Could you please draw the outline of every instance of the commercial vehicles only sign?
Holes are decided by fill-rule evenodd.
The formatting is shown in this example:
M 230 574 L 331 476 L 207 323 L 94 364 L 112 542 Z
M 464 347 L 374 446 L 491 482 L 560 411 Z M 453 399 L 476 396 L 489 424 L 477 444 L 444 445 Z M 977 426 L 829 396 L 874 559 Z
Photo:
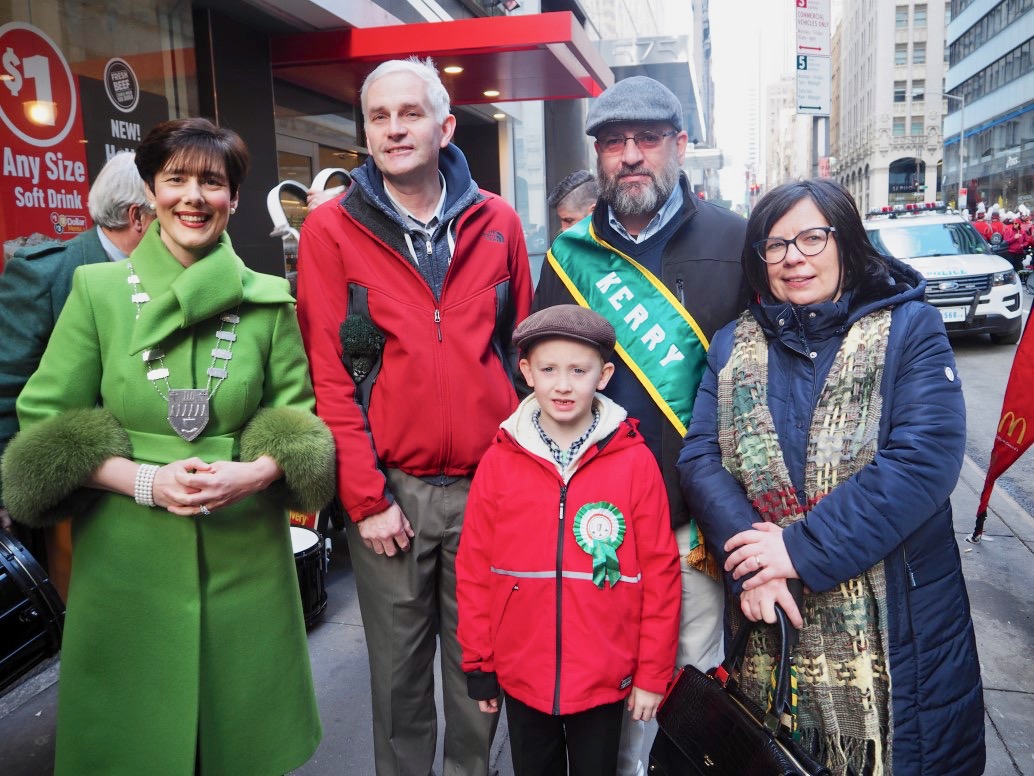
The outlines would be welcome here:
M 831 56 L 831 17 L 830 0 L 795 0 L 796 10 L 796 51 L 797 55 Z

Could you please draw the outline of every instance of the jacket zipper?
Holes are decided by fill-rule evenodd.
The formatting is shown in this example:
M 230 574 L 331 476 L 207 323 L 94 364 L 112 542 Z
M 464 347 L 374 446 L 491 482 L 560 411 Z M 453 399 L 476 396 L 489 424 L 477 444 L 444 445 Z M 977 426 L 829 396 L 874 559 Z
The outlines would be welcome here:
M 556 559 L 556 667 L 554 693 L 553 715 L 560 715 L 560 693 L 562 646 L 562 569 L 563 549 L 565 530 L 565 518 L 566 500 L 568 485 L 563 483 L 560 492 L 557 550 Z
M 439 342 L 442 342 L 443 340 L 441 328 L 441 316 L 440 309 L 436 308 L 434 311 L 434 320 L 437 332 L 437 338 Z

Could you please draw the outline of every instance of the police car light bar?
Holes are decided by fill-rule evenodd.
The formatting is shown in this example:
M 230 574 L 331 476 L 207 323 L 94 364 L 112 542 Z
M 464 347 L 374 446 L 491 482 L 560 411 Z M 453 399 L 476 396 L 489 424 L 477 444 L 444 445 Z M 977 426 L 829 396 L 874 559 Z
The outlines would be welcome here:
M 910 203 L 891 205 L 887 205 L 867 211 L 866 217 L 885 216 L 893 218 L 905 214 L 916 214 L 925 212 L 936 211 L 943 212 L 947 210 L 944 200 L 935 202 L 915 203 Z

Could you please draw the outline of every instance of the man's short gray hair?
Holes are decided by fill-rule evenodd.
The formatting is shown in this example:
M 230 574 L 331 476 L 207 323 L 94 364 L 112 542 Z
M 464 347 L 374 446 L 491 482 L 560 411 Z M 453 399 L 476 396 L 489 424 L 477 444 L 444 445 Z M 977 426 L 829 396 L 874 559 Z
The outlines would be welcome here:
M 596 202 L 599 195 L 599 187 L 595 177 L 592 173 L 586 170 L 579 170 L 570 174 L 560 181 L 550 193 L 547 199 L 548 207 L 555 208 L 564 203 L 571 209 L 581 210 Z
M 369 87 L 377 80 L 385 76 L 400 72 L 412 73 L 422 79 L 426 86 L 427 96 L 431 106 L 434 119 L 440 125 L 450 113 L 450 97 L 441 80 L 433 60 L 429 57 L 423 60 L 414 56 L 404 60 L 390 60 L 383 63 L 373 70 L 364 81 L 360 91 L 361 107 L 364 117 L 367 112 L 367 98 Z
M 90 188 L 88 199 L 88 208 L 92 219 L 99 226 L 111 229 L 119 229 L 129 225 L 129 208 L 133 205 L 149 207 L 145 186 L 135 163 L 135 153 L 131 151 L 124 151 L 116 154 L 106 163 Z

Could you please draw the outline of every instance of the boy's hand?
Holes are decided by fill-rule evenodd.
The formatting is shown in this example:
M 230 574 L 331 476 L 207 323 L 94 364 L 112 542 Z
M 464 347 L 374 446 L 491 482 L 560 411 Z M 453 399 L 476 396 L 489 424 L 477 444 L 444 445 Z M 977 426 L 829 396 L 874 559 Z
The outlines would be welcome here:
M 627 706 L 633 720 L 642 721 L 649 721 L 653 719 L 660 704 L 663 698 L 662 694 L 654 693 L 646 691 L 634 686 L 633 687 L 628 699 Z
M 498 698 L 487 700 L 478 700 L 478 706 L 480 711 L 486 713 L 498 713 L 500 699 Z

